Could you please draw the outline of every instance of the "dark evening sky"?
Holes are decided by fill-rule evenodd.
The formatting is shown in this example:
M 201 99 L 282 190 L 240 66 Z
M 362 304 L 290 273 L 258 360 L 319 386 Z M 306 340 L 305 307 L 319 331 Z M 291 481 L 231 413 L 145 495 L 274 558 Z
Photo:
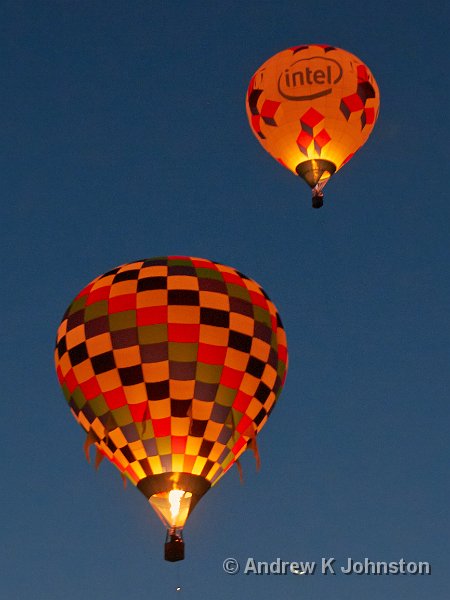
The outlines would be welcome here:
M 301 3 L 286 0 L 253 2 L 159 1 L 54 1 L 4 1 L 0 6 L 2 173 L 1 232 L 2 256 L 3 474 L 0 590 L 4 598 L 23 600 L 104 600 L 164 598 L 235 598 L 444 600 L 449 597 L 448 431 L 449 347 L 449 208 L 446 177 L 448 166 L 448 5 L 432 10 L 429 3 L 390 1 Z M 118 472 L 105 461 L 97 473 L 83 458 L 83 433 L 72 418 L 57 383 L 53 363 L 54 336 L 64 310 L 78 291 L 96 276 L 124 262 L 170 254 L 200 256 L 231 265 L 261 282 L 279 309 L 288 335 L 290 367 L 284 391 L 259 440 L 263 468 L 256 474 L 252 454 L 243 456 L 244 486 L 233 468 L 200 502 L 185 530 L 187 560 L 175 565 L 162 561 L 163 527 L 140 493 L 130 486 L 124 491 Z M 351 51 L 370 66 L 380 87 L 381 115 L 367 144 L 326 188 L 326 206 L 313 212 L 308 188 L 264 152 L 248 128 L 244 97 L 250 76 L 269 56 L 292 45 L 325 42 Z M 384 561 L 428 561 L 433 566 L 430 576 L 323 576 L 225 574 L 221 566 L 226 557 L 264 561 L 320 561 L 325 558 Z

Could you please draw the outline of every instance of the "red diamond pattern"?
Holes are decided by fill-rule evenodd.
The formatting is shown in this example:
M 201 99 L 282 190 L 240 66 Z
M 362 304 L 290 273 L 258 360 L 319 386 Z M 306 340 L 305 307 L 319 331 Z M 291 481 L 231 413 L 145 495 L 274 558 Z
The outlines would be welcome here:
M 319 156 L 321 155 L 321 151 L 324 146 L 329 142 L 331 138 L 327 131 L 323 128 L 314 138 L 314 145 L 315 149 Z
M 308 156 L 307 149 L 313 138 L 308 132 L 302 129 L 296 141 L 302 153 Z
M 281 103 L 276 101 L 265 100 L 262 106 L 260 113 L 263 120 L 266 124 L 275 126 L 276 124 L 275 119 L 275 115 Z
M 322 149 L 331 139 L 327 131 L 323 127 L 319 132 L 314 135 L 314 129 L 325 117 L 311 106 L 303 115 L 300 120 L 301 130 L 297 139 L 297 144 L 302 153 L 306 156 L 308 156 L 308 149 L 312 141 L 314 141 L 314 149 L 320 157 Z
M 358 83 L 364 82 L 368 81 L 369 77 L 366 66 L 364 65 L 358 65 L 357 68 L 357 73 Z
M 305 125 L 312 130 L 318 123 L 324 119 L 323 115 L 313 108 L 311 107 L 301 118 L 301 122 L 302 126 Z

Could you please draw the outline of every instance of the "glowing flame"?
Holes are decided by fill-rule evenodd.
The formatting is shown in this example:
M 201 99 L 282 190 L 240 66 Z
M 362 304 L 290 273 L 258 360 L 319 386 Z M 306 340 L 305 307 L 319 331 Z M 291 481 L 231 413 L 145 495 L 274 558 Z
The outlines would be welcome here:
M 151 505 L 163 522 L 167 528 L 171 528 L 175 527 L 179 529 L 183 527 L 188 517 L 193 493 L 178 489 L 171 489 L 173 490 L 158 493 L 151 496 L 149 500 Z
M 180 511 L 180 507 L 181 499 L 184 496 L 185 492 L 184 490 L 173 489 L 168 493 L 168 498 L 170 505 L 170 510 L 173 522 L 175 522 L 178 516 Z

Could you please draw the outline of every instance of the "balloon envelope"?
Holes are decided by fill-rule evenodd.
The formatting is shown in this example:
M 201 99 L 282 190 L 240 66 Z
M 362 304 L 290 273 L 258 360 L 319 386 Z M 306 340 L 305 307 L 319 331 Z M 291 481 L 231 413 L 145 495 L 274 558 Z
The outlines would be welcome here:
M 378 115 L 379 107 L 379 92 L 377 84 L 369 68 L 359 59 L 347 51 L 330 46 L 313 44 L 294 47 L 274 55 L 259 68 L 251 79 L 247 94 L 247 113 L 251 129 L 265 150 L 284 166 L 301 177 L 312 187 L 325 182 L 348 161 L 366 141 L 372 130 Z
M 97 278 L 82 290 L 68 308 L 58 330 L 55 357 L 58 378 L 73 414 L 99 452 L 150 499 L 153 507 L 168 526 L 181 527 L 197 501 L 235 462 L 264 426 L 281 390 L 286 375 L 287 353 L 285 333 L 275 306 L 257 283 L 232 268 L 203 259 L 183 256 L 142 260 L 120 266 Z M 173 490 L 186 492 L 172 494 L 179 513 L 173 515 L 173 504 L 166 501 Z

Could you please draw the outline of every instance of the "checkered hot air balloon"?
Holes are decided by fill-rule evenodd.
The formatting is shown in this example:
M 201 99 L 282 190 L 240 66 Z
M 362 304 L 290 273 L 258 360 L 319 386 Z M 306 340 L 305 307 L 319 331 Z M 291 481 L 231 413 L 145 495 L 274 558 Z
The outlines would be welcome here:
M 97 463 L 105 457 L 144 494 L 167 527 L 165 554 L 167 560 L 181 560 L 184 556 L 183 527 L 195 504 L 225 474 L 249 446 L 257 453 L 256 438 L 273 408 L 284 382 L 287 364 L 286 336 L 277 310 L 261 287 L 254 281 L 232 268 L 203 259 L 173 256 L 138 261 L 120 266 L 97 278 L 81 291 L 69 307 L 58 329 L 55 353 L 57 375 L 72 413 L 86 432 L 86 454 L 93 443 L 97 451 Z
M 347 51 L 327 45 L 314 44 L 297 46 L 283 51 L 273 56 L 260 67 L 251 79 L 246 98 L 247 115 L 252 130 L 264 149 L 289 170 L 303 178 L 313 191 L 313 208 L 320 208 L 323 204 L 323 188 L 331 176 L 350 160 L 355 153 L 367 140 L 377 119 L 379 108 L 379 92 L 377 84 L 369 68 L 359 59 Z

